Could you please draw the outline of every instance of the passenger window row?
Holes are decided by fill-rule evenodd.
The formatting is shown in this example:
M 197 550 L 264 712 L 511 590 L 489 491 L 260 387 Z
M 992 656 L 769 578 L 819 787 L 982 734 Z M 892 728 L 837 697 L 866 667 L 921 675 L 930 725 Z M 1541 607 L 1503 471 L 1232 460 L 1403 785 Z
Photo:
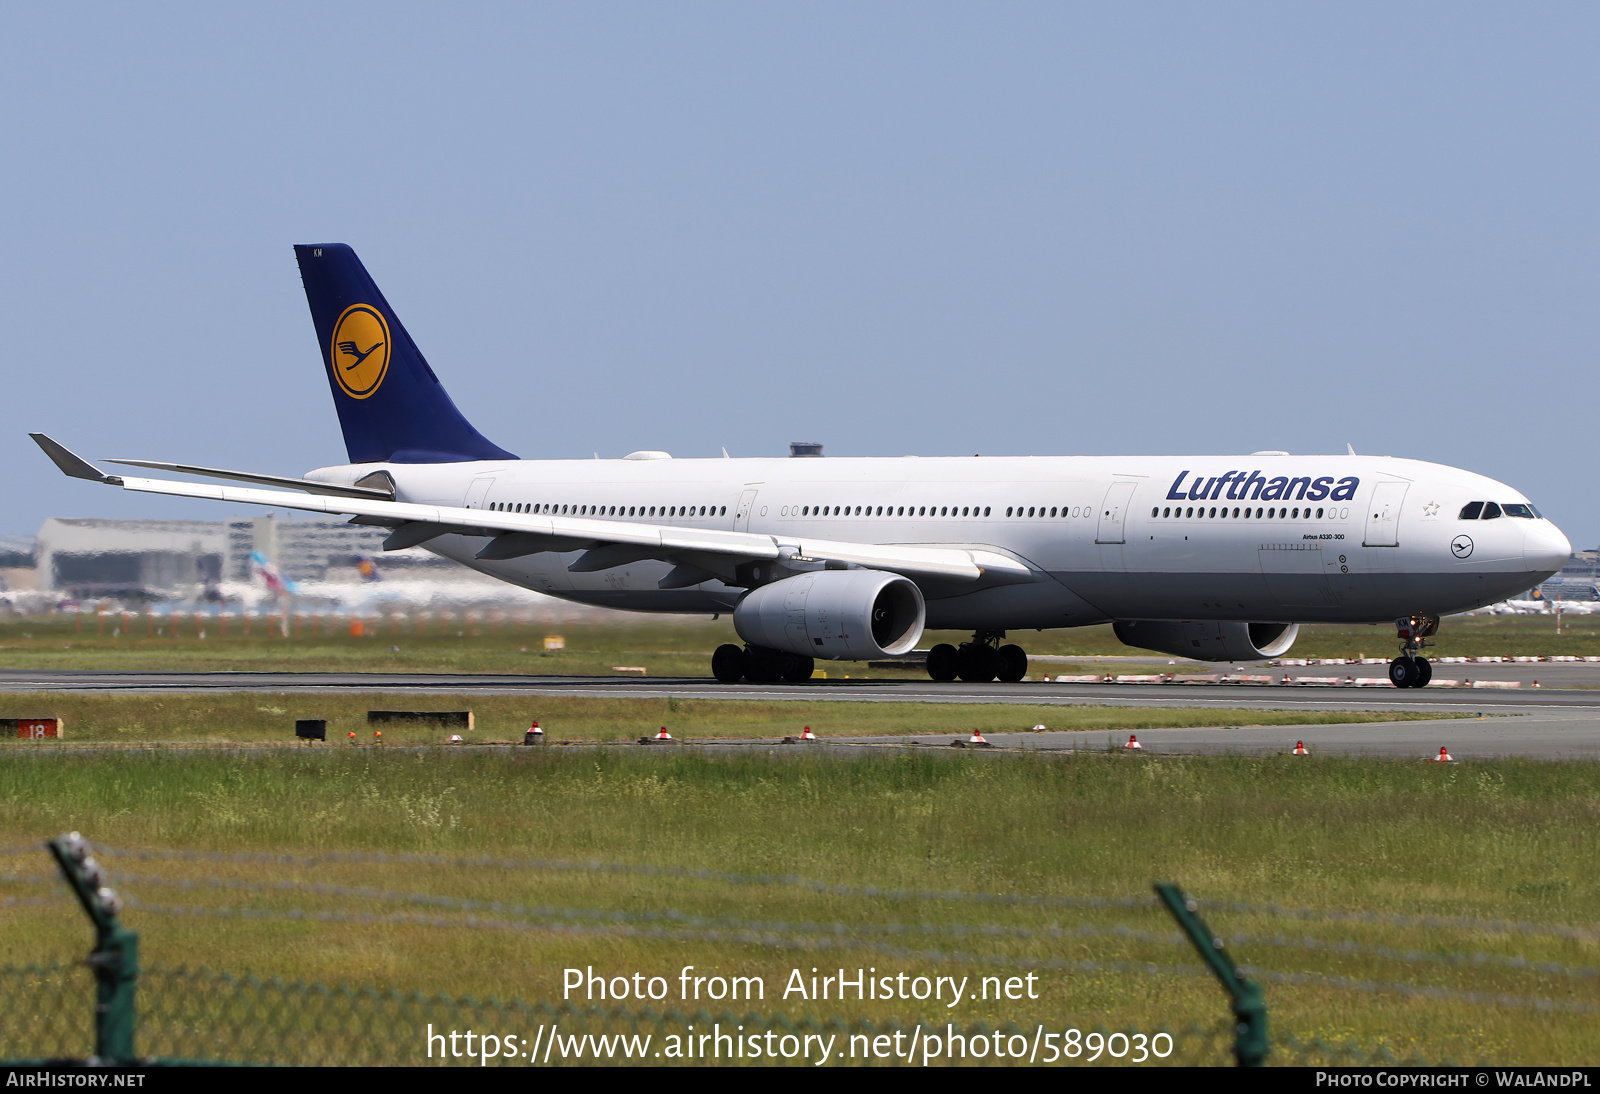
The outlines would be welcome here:
M 1310 507 L 1231 508 L 1231 514 L 1228 506 L 1216 507 L 1192 506 L 1188 507 L 1154 507 L 1151 514 L 1152 518 L 1165 519 L 1225 519 L 1322 519 L 1338 519 L 1348 516 L 1348 510 L 1319 507 L 1314 510 Z
M 490 510 L 520 513 L 536 513 L 548 515 L 606 516 L 667 518 L 705 516 L 726 516 L 727 506 L 593 506 L 550 503 L 510 503 L 500 502 L 489 504 Z
M 1465 505 L 1458 516 L 1460 520 L 1496 519 L 1503 515 L 1527 519 L 1537 519 L 1542 517 L 1533 506 L 1523 503 L 1507 503 L 1503 505 L 1492 502 L 1475 501 Z
M 785 506 L 779 514 L 786 517 L 825 516 L 954 517 L 991 517 L 993 507 L 962 506 Z M 1026 507 L 1006 507 L 1005 517 L 1088 517 L 1091 513 L 1090 507 Z
M 1044 506 L 1032 507 L 1025 508 L 1017 506 L 1013 514 L 1013 508 L 1007 507 L 1006 516 L 1034 518 L 1056 518 L 1058 514 L 1058 507 L 1049 507 L 1048 512 Z M 1059 509 L 1059 517 L 1086 517 L 1091 514 L 1091 510 L 1088 506 L 1068 508 L 1062 505 Z
M 786 516 L 904 516 L 945 516 L 966 517 L 990 516 L 990 507 L 926 506 L 848 506 L 789 506 L 782 509 L 779 515 Z

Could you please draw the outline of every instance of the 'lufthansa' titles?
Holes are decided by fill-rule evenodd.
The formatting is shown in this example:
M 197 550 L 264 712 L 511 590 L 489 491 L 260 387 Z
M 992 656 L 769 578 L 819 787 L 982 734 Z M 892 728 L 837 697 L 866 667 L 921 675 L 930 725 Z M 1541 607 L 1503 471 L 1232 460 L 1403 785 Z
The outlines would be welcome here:
M 1186 488 L 1184 484 L 1190 473 L 1186 469 L 1177 477 L 1166 495 L 1168 500 L 1215 500 L 1224 497 L 1228 500 L 1297 500 L 1320 501 L 1325 499 L 1340 501 L 1352 499 L 1359 485 L 1359 478 L 1352 476 L 1336 479 L 1332 476 L 1311 477 L 1307 476 L 1297 477 L 1278 476 L 1268 479 L 1259 472 L 1230 471 L 1215 477 L 1194 476 Z

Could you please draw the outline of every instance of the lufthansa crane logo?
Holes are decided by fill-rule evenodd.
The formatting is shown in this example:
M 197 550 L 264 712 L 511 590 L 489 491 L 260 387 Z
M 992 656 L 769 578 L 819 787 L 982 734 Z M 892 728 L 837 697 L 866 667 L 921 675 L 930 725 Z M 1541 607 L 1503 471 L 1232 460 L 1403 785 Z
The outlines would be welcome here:
M 1451 544 L 1451 550 L 1456 557 L 1464 559 L 1472 554 L 1474 545 L 1472 539 L 1466 535 L 1462 534 L 1455 537 Z
M 390 333 L 383 315 L 374 307 L 363 302 L 346 307 L 336 323 L 331 339 L 330 354 L 334 376 L 342 389 L 353 398 L 364 399 L 375 393 L 385 377 L 391 354 Z

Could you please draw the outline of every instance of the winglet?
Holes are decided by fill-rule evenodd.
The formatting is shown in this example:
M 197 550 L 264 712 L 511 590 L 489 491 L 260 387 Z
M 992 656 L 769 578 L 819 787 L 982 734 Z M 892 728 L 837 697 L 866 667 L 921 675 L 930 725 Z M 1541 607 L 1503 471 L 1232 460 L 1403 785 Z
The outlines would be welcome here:
M 105 474 L 89 463 L 43 433 L 30 433 L 29 435 L 59 468 L 68 476 L 119 486 L 123 485 L 122 478 Z
M 1357 455 L 1351 443 L 1347 442 L 1347 446 L 1348 454 L 1352 456 Z

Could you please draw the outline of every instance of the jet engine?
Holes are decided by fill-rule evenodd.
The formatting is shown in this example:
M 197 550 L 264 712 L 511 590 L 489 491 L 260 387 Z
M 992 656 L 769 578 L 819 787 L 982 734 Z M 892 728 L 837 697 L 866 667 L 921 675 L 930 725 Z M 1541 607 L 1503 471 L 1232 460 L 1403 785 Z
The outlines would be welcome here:
M 741 600 L 732 616 L 737 633 L 748 643 L 810 657 L 857 660 L 899 655 L 911 651 L 923 633 L 926 616 L 924 600 L 918 586 L 905 577 L 881 571 L 864 570 L 827 570 L 795 575 L 754 589 Z
M 1204 661 L 1233 661 L 1258 660 L 1278 657 L 1288 652 L 1298 635 L 1299 624 L 1223 622 L 1117 621 L 1113 626 L 1116 636 L 1126 645 Z

